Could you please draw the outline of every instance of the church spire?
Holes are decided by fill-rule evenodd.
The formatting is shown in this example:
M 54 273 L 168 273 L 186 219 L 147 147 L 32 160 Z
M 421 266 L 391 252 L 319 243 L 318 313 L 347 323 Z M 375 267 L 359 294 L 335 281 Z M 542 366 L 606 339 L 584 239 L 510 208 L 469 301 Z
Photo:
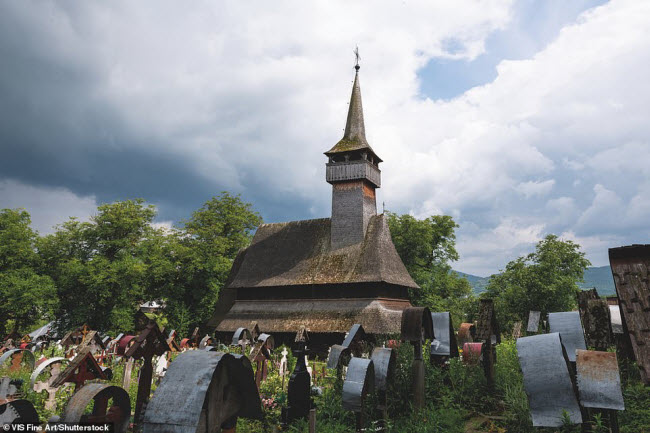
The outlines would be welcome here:
M 365 129 L 362 104 L 361 94 L 359 82 L 359 67 L 358 63 L 355 67 L 356 71 L 352 92 L 350 100 L 345 131 L 343 138 L 345 140 L 358 143 L 361 145 L 369 146 L 368 145 L 365 135 Z
M 332 215 L 330 221 L 330 234 L 331 248 L 335 250 L 362 242 L 365 238 L 367 228 L 371 218 L 376 215 L 376 194 L 375 190 L 381 186 L 381 172 L 378 165 L 381 162 L 366 140 L 359 79 L 358 50 L 354 50 L 357 60 L 355 67 L 356 72 L 349 106 L 345 132 L 343 137 L 332 149 L 325 153 L 329 157 L 326 166 L 326 181 L 332 185 Z
M 333 147 L 324 154 L 330 157 L 353 151 L 366 151 L 372 154 L 376 162 L 383 162 L 375 153 L 367 141 L 365 134 L 365 127 L 360 86 L 359 81 L 359 58 L 358 47 L 355 51 L 356 61 L 355 67 L 356 72 L 349 105 L 344 135 L 342 139 Z

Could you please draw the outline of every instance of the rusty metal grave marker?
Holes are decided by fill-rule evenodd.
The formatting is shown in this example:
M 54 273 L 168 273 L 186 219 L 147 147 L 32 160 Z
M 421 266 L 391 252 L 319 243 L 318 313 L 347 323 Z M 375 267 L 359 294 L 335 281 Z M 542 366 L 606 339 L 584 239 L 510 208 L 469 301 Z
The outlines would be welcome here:
M 620 378 L 616 353 L 599 351 L 577 350 L 577 359 L 576 363 L 577 375 L 577 381 L 580 403 L 584 408 L 600 409 L 605 411 L 609 421 L 609 425 L 613 433 L 618 433 L 617 411 L 625 410 L 621 387 Z
M 356 432 L 362 432 L 365 423 L 363 417 L 363 405 L 367 395 L 374 392 L 375 384 L 375 375 L 373 361 L 369 359 L 354 357 L 350 361 L 345 380 L 343 384 L 342 397 L 342 403 L 343 409 L 355 412 L 356 418 Z
M 272 351 L 274 348 L 274 340 L 272 336 L 268 334 L 263 333 L 258 336 L 258 340 L 251 352 L 250 357 L 251 361 L 256 363 L 255 382 L 258 389 L 259 389 L 260 383 L 266 379 L 268 372 L 268 362 L 271 357 Z
M 414 348 L 414 357 L 412 366 L 413 374 L 413 380 L 412 387 L 414 407 L 419 409 L 424 407 L 425 375 L 423 355 L 423 345 L 426 339 L 432 340 L 434 336 L 431 312 L 425 307 L 410 307 L 403 310 L 401 321 L 401 340 L 411 342 Z
M 297 359 L 295 367 L 290 377 L 287 394 L 288 405 L 283 414 L 284 423 L 289 423 L 296 419 L 307 417 L 311 408 L 311 398 L 310 394 L 311 388 L 311 378 L 306 364 L 305 359 L 308 354 L 307 344 L 309 340 L 308 332 L 305 328 L 301 328 L 296 335 L 295 341 L 292 348 L 292 354 Z
M 119 356 L 124 356 L 135 340 L 133 340 L 137 337 L 133 335 L 126 335 L 122 337 L 122 338 L 118 340 L 116 347 L 116 354 Z
M 568 363 L 559 332 L 519 338 L 516 343 L 519 360 L 523 374 L 524 386 L 528 399 L 534 427 L 558 427 L 563 425 L 563 411 L 567 412 L 572 423 L 579 424 L 583 421 L 582 416 L 569 370 Z
M 575 366 L 577 349 L 586 350 L 586 345 L 582 326 L 581 324 L 579 312 L 576 311 L 564 312 L 549 313 L 548 318 L 550 333 L 560 333 L 562 343 L 566 351 L 569 361 Z
M 458 343 L 461 346 L 469 342 L 473 342 L 476 335 L 476 326 L 472 323 L 461 323 L 458 333 L 457 337 Z
M 62 417 L 62 421 L 68 423 L 90 423 L 113 424 L 115 433 L 125 433 L 129 425 L 131 408 L 129 395 L 125 390 L 119 387 L 108 384 L 96 383 L 91 383 L 84 386 L 74 394 L 66 406 L 65 412 Z M 91 414 L 85 414 L 85 409 L 92 401 L 93 405 Z M 109 401 L 113 402 L 109 407 Z
M 189 338 L 182 338 L 180 342 L 180 349 L 183 350 L 187 350 L 191 348 L 191 343 Z
M 609 258 L 621 310 L 623 327 L 627 331 L 641 376 L 642 380 L 646 385 L 650 385 L 650 270 L 650 245 L 634 245 L 609 249 Z
M 59 388 L 52 385 L 61 372 L 62 367 L 69 362 L 68 359 L 61 357 L 57 357 L 48 359 L 42 363 L 35 369 L 30 378 L 30 388 L 37 393 L 41 393 L 45 391 L 47 395 L 47 399 L 44 406 L 46 410 L 54 411 L 56 408 L 56 401 L 55 397 L 56 393 Z M 37 381 L 41 375 L 46 375 L 45 380 Z M 61 386 L 71 386 L 71 383 L 65 383 Z
M 134 421 L 140 423 L 143 407 L 149 400 L 153 376 L 153 366 L 152 362 L 153 356 L 162 356 L 168 349 L 168 345 L 166 339 L 158 326 L 155 322 L 150 322 L 140 334 L 135 338 L 134 342 L 125 354 L 125 358 L 132 358 L 136 360 L 142 360 L 142 365 L 139 372 L 138 390 L 136 400 Z
M 483 351 L 484 343 L 476 342 L 469 342 L 463 344 L 462 351 L 462 360 L 465 365 L 478 365 L 483 363 Z
M 431 341 L 430 350 L 430 362 L 439 365 L 444 365 L 450 357 L 459 357 L 458 347 L 452 325 L 452 320 L 449 312 L 437 312 L 431 314 L 435 338 Z
M 245 356 L 209 351 L 197 350 L 182 353 L 171 363 L 167 372 L 148 404 L 142 421 L 143 433 L 182 433 L 186 432 L 211 433 L 234 427 L 238 417 L 242 417 L 261 420 L 263 417 L 259 395 L 255 386 L 251 364 Z
M 12 349 L 3 353 L 0 357 L 0 368 L 7 362 L 11 362 L 10 363 L 9 371 L 16 372 L 23 368 L 31 370 L 35 367 L 35 359 L 34 354 L 30 351 L 26 349 Z
M 5 404 L 0 404 L 0 425 L 5 426 L 16 424 L 28 424 L 37 425 L 40 423 L 38 415 L 33 405 L 29 400 L 19 399 L 4 403 Z
M 534 335 L 539 332 L 539 328 L 541 315 L 541 311 L 534 311 L 530 310 L 529 314 L 526 331 L 528 335 Z
M 105 373 L 92 354 L 90 347 L 86 347 L 79 352 L 72 361 L 70 361 L 64 371 L 61 372 L 51 384 L 52 387 L 59 387 L 68 382 L 75 384 L 75 392 L 78 392 L 86 381 L 97 379 L 107 380 Z

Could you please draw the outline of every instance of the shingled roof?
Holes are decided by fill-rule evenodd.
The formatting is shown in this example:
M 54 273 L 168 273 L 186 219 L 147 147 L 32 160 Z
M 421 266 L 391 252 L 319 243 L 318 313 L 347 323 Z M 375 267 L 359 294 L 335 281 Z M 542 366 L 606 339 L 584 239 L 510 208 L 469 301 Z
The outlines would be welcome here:
M 284 223 L 264 224 L 259 227 L 250 246 L 235 260 L 227 288 L 235 289 L 239 288 L 270 287 L 300 285 L 381 282 L 413 288 L 418 288 L 403 264 L 393 244 L 385 215 L 378 215 L 371 218 L 364 241 L 360 243 L 336 250 L 331 250 L 330 235 L 330 218 L 298 221 Z
M 343 138 L 333 147 L 324 154 L 330 156 L 340 153 L 348 152 L 358 150 L 368 150 L 374 154 L 378 162 L 383 162 L 376 154 L 367 141 L 365 134 L 365 127 L 362 104 L 360 86 L 359 81 L 358 68 L 356 73 L 349 105 L 347 120 Z

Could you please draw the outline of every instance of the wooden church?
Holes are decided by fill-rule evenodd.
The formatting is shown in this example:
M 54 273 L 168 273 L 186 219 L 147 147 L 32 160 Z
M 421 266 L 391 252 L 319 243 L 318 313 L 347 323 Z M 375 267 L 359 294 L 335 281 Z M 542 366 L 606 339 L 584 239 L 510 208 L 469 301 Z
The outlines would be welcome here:
M 273 334 L 276 339 L 288 341 L 304 326 L 309 332 L 312 341 L 324 344 L 340 343 L 353 324 L 361 323 L 367 334 L 399 334 L 402 310 L 410 306 L 407 289 L 419 289 L 399 257 L 391 238 L 386 215 L 376 213 L 376 191 L 381 185 L 380 159 L 366 140 L 359 79 L 359 68 L 357 64 L 344 137 L 327 152 L 326 181 L 332 185 L 332 211 L 331 218 L 264 224 L 259 227 L 250 246 L 239 253 L 233 264 L 229 278 L 221 292 L 215 313 L 208 325 L 216 328 L 217 334 L 227 339 L 239 327 L 251 328 L 254 321 L 262 332 Z

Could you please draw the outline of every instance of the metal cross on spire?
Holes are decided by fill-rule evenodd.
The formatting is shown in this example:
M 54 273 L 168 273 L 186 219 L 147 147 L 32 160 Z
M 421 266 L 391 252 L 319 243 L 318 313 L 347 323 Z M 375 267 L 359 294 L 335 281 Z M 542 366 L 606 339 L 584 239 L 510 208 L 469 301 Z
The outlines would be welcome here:
M 355 69 L 358 71 L 360 68 L 359 62 L 360 58 L 358 46 L 357 45 L 354 51 L 355 57 Z

